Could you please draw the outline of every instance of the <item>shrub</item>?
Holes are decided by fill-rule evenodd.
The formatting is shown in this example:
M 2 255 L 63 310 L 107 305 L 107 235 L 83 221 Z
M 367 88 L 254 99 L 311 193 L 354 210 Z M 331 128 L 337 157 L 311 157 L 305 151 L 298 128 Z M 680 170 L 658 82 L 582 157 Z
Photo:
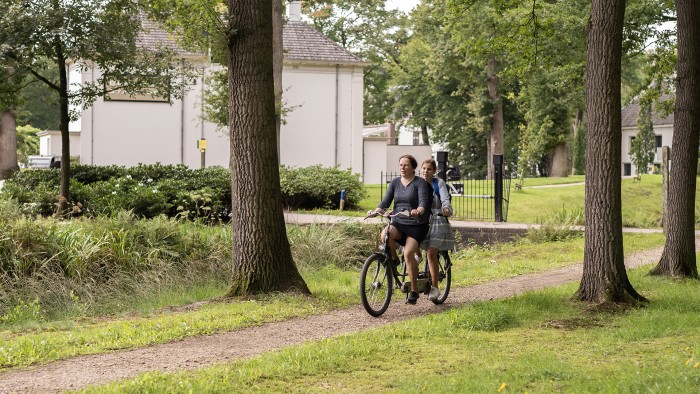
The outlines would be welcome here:
M 203 169 L 190 169 L 183 165 L 141 164 L 135 167 L 76 165 L 73 169 L 71 181 L 71 198 L 68 202 L 71 216 L 113 215 L 122 210 L 130 211 L 138 217 L 151 218 L 161 215 L 183 219 L 211 222 L 228 221 L 231 208 L 231 181 L 230 170 L 220 167 L 211 167 Z M 288 168 L 283 166 L 281 183 L 283 204 L 290 208 L 330 208 L 338 205 L 341 190 L 346 190 L 346 207 L 353 208 L 367 195 L 358 175 L 346 171 L 318 166 L 303 168 Z M 55 210 L 60 186 L 60 172 L 56 170 L 27 170 L 19 173 L 7 181 L 0 195 L 6 199 L 15 199 L 25 214 L 51 216 Z
M 362 199 L 366 197 L 366 191 L 363 184 L 359 179 L 359 174 L 353 174 L 348 170 L 340 170 L 336 168 L 328 168 L 318 165 L 302 168 L 296 168 L 281 166 L 280 170 L 282 197 L 284 205 L 289 208 L 330 208 L 338 206 L 342 189 L 346 191 L 346 198 L 345 207 L 350 208 L 356 207 Z

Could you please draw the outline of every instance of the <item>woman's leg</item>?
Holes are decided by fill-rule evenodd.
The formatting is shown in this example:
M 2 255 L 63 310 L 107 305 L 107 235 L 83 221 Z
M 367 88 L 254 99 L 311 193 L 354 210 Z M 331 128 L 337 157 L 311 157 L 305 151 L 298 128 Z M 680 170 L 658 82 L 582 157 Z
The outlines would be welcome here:
M 411 291 L 417 291 L 417 284 L 418 264 L 415 258 L 415 254 L 419 249 L 419 243 L 415 239 L 411 237 L 407 237 L 406 242 L 404 249 L 404 258 L 407 263 L 407 270 L 409 275 L 411 286 Z
M 391 231 L 389 239 L 389 245 L 390 249 L 391 257 L 393 261 L 397 261 L 398 257 L 396 249 L 397 249 L 397 242 L 402 238 L 403 234 L 393 226 L 391 226 Z M 383 245 L 385 235 L 387 227 L 382 230 L 381 237 L 381 241 Z
M 439 273 L 438 260 L 438 252 L 437 248 L 427 248 L 427 256 L 431 277 L 432 287 L 438 287 L 438 277 Z

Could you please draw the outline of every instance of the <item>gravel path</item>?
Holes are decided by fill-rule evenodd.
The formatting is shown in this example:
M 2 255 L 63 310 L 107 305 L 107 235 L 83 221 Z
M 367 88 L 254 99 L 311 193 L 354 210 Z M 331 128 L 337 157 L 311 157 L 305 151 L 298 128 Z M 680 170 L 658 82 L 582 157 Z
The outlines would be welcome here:
M 0 373 L 0 393 L 44 393 L 78 389 L 91 384 L 100 384 L 132 377 L 147 371 L 172 371 L 201 368 L 214 364 L 253 357 L 262 353 L 305 342 L 341 335 L 433 313 L 441 312 L 451 307 L 479 301 L 499 299 L 534 290 L 580 280 L 582 273 L 582 263 L 573 266 L 460 288 L 453 288 L 445 305 L 436 306 L 422 297 L 416 306 L 405 305 L 401 297 L 395 297 L 388 311 L 380 318 L 371 318 L 360 305 L 332 311 L 324 314 L 263 325 L 215 335 L 196 337 L 141 349 L 120 351 L 104 354 L 82 356 L 31 367 L 11 369 Z M 626 266 L 630 268 L 658 262 L 663 248 L 657 248 L 626 257 Z

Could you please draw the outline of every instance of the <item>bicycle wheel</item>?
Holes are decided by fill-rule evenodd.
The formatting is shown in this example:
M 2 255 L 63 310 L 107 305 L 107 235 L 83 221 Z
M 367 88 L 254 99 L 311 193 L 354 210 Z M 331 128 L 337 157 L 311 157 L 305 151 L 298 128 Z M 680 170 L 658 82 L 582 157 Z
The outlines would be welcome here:
M 385 263 L 385 256 L 376 252 L 370 256 L 365 262 L 361 271 L 360 286 L 360 293 L 363 306 L 368 313 L 372 316 L 377 317 L 383 314 L 387 309 L 390 303 L 393 289 L 391 269 Z
M 440 296 L 435 300 L 431 301 L 435 304 L 440 304 L 444 303 L 448 296 L 450 291 L 451 285 L 451 262 L 448 251 L 439 251 L 438 256 L 439 271 L 438 280 L 439 286 L 441 290 Z

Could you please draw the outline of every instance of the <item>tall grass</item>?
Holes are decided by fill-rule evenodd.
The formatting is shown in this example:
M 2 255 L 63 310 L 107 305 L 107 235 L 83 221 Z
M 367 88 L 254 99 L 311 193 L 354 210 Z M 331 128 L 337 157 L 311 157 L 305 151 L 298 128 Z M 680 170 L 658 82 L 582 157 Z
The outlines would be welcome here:
M 110 217 L 64 221 L 24 217 L 14 203 L 0 202 L 0 316 L 6 316 L 0 323 L 0 327 L 83 317 L 101 316 L 133 311 L 147 312 L 164 306 L 198 301 L 224 294 L 230 281 L 232 238 L 230 225 L 211 226 L 173 220 L 162 217 L 141 221 L 128 212 L 121 212 Z M 287 226 L 294 260 L 302 271 L 314 271 L 328 266 L 350 271 L 358 268 L 376 245 L 379 226 L 365 226 L 357 224 Z

